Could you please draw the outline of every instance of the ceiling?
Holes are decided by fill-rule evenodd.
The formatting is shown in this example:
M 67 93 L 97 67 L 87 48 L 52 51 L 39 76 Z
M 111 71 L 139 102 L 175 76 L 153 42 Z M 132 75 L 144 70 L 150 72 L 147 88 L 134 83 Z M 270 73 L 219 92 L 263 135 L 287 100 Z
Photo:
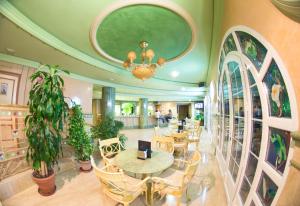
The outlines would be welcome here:
M 176 100 L 181 98 L 188 99 L 202 99 L 206 89 L 198 87 L 198 83 L 206 81 L 210 61 L 213 33 L 213 28 L 218 25 L 213 24 L 217 14 L 214 14 L 214 1 L 200 0 L 175 0 L 171 1 L 147 0 L 135 0 L 131 1 L 115 0 L 91 0 L 87 1 L 77 0 L 68 1 L 54 0 L 47 0 L 43 1 L 37 0 L 1 0 L 0 5 L 0 11 L 3 15 L 0 19 L 0 53 L 7 54 L 7 49 L 14 49 L 13 56 L 20 59 L 43 63 L 58 64 L 66 68 L 79 78 L 90 81 L 99 86 L 115 86 L 123 94 L 141 95 L 154 97 L 158 94 Z M 163 68 L 158 70 L 154 78 L 144 81 L 137 80 L 127 71 L 123 69 L 119 61 L 125 59 L 128 51 L 133 50 L 139 53 L 138 44 L 141 40 L 147 40 L 150 48 L 154 50 L 156 57 L 163 57 L 169 60 Z M 178 77 L 174 78 L 171 74 L 174 71 L 179 72 Z
M 137 54 L 141 54 L 141 49 L 139 46 L 139 41 L 146 40 L 149 44 L 148 49 L 154 50 L 156 54 L 153 60 L 154 62 L 158 60 L 158 55 L 164 58 L 168 61 L 180 56 L 188 50 L 192 42 L 192 30 L 186 21 L 179 15 L 168 9 L 151 5 L 131 5 L 115 10 L 103 19 L 96 31 L 96 42 L 98 45 L 105 53 L 118 60 L 123 61 L 127 58 L 127 53 L 134 50 Z M 135 61 L 141 63 L 141 56 L 137 55 L 137 60 Z

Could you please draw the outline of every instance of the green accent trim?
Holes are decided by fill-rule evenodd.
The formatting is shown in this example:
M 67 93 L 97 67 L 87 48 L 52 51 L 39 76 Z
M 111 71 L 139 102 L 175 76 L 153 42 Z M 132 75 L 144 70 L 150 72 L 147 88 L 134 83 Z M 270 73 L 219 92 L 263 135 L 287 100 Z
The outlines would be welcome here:
M 118 88 L 133 90 L 139 90 L 140 92 L 139 94 L 119 93 L 116 94 L 119 95 L 137 96 L 142 97 L 154 97 L 161 96 L 165 98 L 174 98 L 174 94 L 175 95 L 179 96 L 178 99 L 186 99 L 186 100 L 190 99 L 194 101 L 197 100 L 202 99 L 201 97 L 205 95 L 206 91 L 206 89 L 196 90 L 190 91 L 190 92 L 198 94 L 198 97 L 192 96 L 188 96 L 185 94 L 189 91 L 186 91 L 166 90 L 160 89 L 154 89 L 144 88 L 113 83 L 103 81 L 94 79 L 71 73 L 68 75 L 62 73 L 62 75 L 70 77 L 74 79 L 75 79 L 87 82 L 94 84 Z M 37 62 L 18 57 L 0 53 L 0 61 L 10 62 L 11 63 L 18 64 L 34 68 L 38 68 L 41 64 Z M 144 95 L 145 92 L 150 92 L 154 94 L 155 95 Z
M 300 171 L 300 163 L 297 162 L 293 160 L 290 161 L 291 165 L 292 166 L 298 170 Z
M 2 0 L 0 3 L 0 12 L 9 19 L 17 25 L 29 33 L 36 37 L 42 41 L 63 52 L 77 59 L 92 65 L 103 69 L 109 71 L 116 73 L 126 73 L 126 72 L 116 68 L 112 66 L 95 59 L 88 55 L 76 49 L 65 43 L 49 33 L 45 30 L 33 22 L 6 0 Z
M 0 53 L 0 61 L 3 61 L 17 64 L 26 66 L 36 68 L 38 68 L 41 64 L 37 62 L 33 61 L 18 57 L 5 54 L 4 53 Z
M 14 23 L 24 30 L 37 38 L 43 42 L 64 53 L 72 57 L 103 70 L 109 71 L 118 74 L 129 76 L 131 76 L 131 73 L 125 70 L 120 66 L 119 67 L 96 59 L 65 43 L 36 24 L 27 17 L 16 8 L 12 4 L 6 0 L 0 0 L 0 12 Z M 153 79 L 160 80 L 166 82 L 172 82 L 177 83 L 188 84 L 195 87 L 198 83 L 192 83 L 177 81 L 166 79 L 158 78 L 154 76 Z

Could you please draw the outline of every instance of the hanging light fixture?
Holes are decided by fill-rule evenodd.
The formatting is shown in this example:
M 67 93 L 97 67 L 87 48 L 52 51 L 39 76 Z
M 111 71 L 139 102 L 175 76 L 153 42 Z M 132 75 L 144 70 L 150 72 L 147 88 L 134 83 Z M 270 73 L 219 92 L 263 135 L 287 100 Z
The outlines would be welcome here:
M 128 52 L 126 61 L 124 61 L 123 66 L 126 69 L 131 70 L 132 73 L 136 78 L 144 80 L 150 78 L 155 74 L 157 67 L 161 66 L 165 63 L 165 59 L 160 57 L 157 61 L 156 63 L 152 63 L 152 61 L 155 55 L 154 51 L 151 49 L 147 49 L 148 45 L 149 45 L 147 41 L 141 41 L 139 45 L 142 50 L 141 53 L 141 58 L 142 62 L 140 63 L 134 63 L 134 60 L 136 60 L 136 53 L 133 51 Z

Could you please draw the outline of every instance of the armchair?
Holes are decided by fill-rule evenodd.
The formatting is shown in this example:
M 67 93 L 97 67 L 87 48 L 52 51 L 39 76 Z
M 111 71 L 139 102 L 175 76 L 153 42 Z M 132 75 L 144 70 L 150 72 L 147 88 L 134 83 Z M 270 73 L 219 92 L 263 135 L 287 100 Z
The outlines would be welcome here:
M 152 139 L 153 145 L 156 150 L 158 150 L 168 152 L 172 154 L 174 153 L 174 139 L 171 137 L 164 137 L 154 136 Z
M 110 167 L 114 167 L 110 165 L 109 164 L 102 168 L 98 168 L 96 165 L 94 160 L 92 156 L 91 157 L 91 163 L 95 173 L 100 182 L 102 187 L 101 188 L 107 196 L 120 203 L 124 204 L 124 206 L 127 206 L 132 202 L 141 194 L 146 192 L 147 186 L 146 188 L 146 183 L 149 179 L 149 177 L 142 180 L 136 179 L 125 175 L 121 169 L 115 172 L 111 172 L 111 171 Z
M 102 157 L 103 157 L 105 165 L 109 164 L 113 164 L 114 158 L 121 150 L 121 144 L 119 140 L 119 138 L 110 138 L 112 139 L 100 140 L 99 141 L 99 149 Z
M 198 167 L 200 160 L 201 160 L 199 151 L 195 151 L 195 152 L 191 160 L 186 161 L 184 160 L 176 160 L 177 164 L 185 164 L 186 166 L 185 170 L 183 171 L 172 169 L 168 169 L 159 176 L 161 177 L 154 177 L 152 178 L 153 184 L 153 192 L 158 192 L 161 196 L 162 197 L 168 194 L 175 196 L 177 200 L 177 205 L 179 206 L 180 204 L 183 193 L 187 191 L 187 187 L 189 182 L 190 182 L 194 175 Z

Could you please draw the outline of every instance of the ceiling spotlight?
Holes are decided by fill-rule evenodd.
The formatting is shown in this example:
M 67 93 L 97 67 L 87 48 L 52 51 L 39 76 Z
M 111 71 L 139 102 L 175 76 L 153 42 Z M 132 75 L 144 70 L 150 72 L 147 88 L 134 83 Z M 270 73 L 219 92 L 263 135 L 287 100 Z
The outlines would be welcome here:
M 171 74 L 172 77 L 175 78 L 179 75 L 179 72 L 177 71 L 172 71 Z

